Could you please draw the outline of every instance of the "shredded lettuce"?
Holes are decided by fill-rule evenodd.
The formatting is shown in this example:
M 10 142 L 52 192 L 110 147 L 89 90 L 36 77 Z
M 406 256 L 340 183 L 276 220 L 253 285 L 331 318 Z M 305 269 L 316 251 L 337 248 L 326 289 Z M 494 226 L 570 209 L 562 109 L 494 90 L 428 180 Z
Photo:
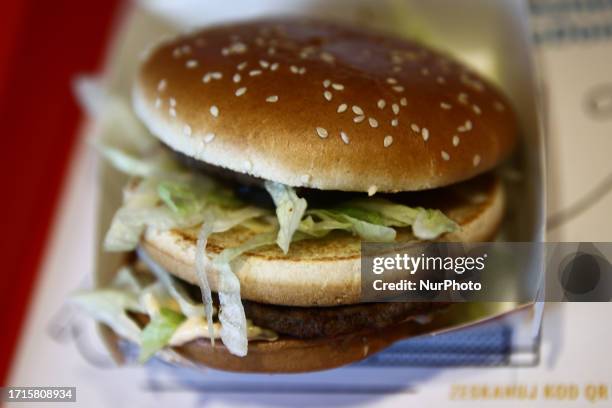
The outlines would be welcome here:
M 129 251 L 135 249 L 144 230 L 149 227 L 161 230 L 195 227 L 204 221 L 204 211 L 210 211 L 214 213 L 214 218 L 220 226 L 215 232 L 220 232 L 237 225 L 254 218 L 267 214 L 267 211 L 251 206 L 238 207 L 239 202 L 228 192 L 209 183 L 209 179 L 198 177 L 187 177 L 183 181 L 159 180 L 150 178 L 139 181 L 136 187 L 126 193 L 123 206 L 116 212 L 105 238 L 105 249 L 109 251 Z
M 91 315 L 98 321 L 105 323 L 121 336 L 126 338 L 139 344 L 140 336 L 140 328 L 129 317 L 126 312 L 144 312 L 145 310 L 139 301 L 139 296 L 143 289 L 143 286 L 138 278 L 134 274 L 131 268 L 127 267 L 122 267 L 117 274 L 109 287 L 94 291 L 79 291 L 73 294 L 70 299 L 73 304 L 75 304 Z
M 382 225 L 398 227 L 412 227 L 413 234 L 419 239 L 428 240 L 434 239 L 445 233 L 455 231 L 459 228 L 457 224 L 440 211 L 433 209 L 427 209 L 420 207 L 411 207 L 404 205 L 394 203 L 387 200 L 378 199 L 356 200 L 349 203 L 350 207 L 380 215 Z
M 131 267 L 123 267 L 108 287 L 74 293 L 70 300 L 98 321 L 107 324 L 119 335 L 141 346 L 140 361 L 146 361 L 157 351 L 166 346 L 179 346 L 196 338 L 219 337 L 222 330 L 220 323 L 213 323 L 213 332 L 207 330 L 208 322 L 212 322 L 217 310 L 212 309 L 212 315 L 209 320 L 203 316 L 204 305 L 192 301 L 187 295 L 181 285 L 165 271 L 157 266 L 158 270 L 154 272 L 149 268 L 155 280 L 135 274 Z M 256 326 L 247 320 L 246 325 L 247 341 L 256 340 L 272 341 L 278 339 L 276 333 Z M 127 312 L 143 313 L 149 317 L 150 321 L 144 330 L 140 328 Z M 145 253 L 140 251 L 143 261 L 150 266 L 154 265 Z M 144 286 L 141 280 L 149 283 Z M 169 283 L 167 277 L 171 278 Z
M 458 225 L 443 214 L 441 211 L 429 209 L 420 211 L 413 225 L 412 226 L 413 232 L 418 238 L 426 240 L 434 239 L 446 232 L 452 232 L 458 230 Z
M 151 316 L 151 319 L 142 332 L 141 337 L 141 345 L 139 359 L 141 363 L 145 362 L 153 356 L 158 351 L 168 344 L 172 336 L 180 325 L 185 319 L 183 315 L 167 308 L 161 308 L 158 314 Z
M 211 234 L 227 231 L 246 221 L 264 215 L 264 211 L 255 207 L 247 207 L 237 210 L 222 210 L 218 208 L 214 208 L 206 212 L 204 216 L 204 221 L 198 235 L 196 247 L 196 274 L 198 279 L 208 323 L 209 336 L 213 345 L 215 337 L 212 322 L 212 294 L 208 280 L 207 271 L 210 267 L 206 249 L 208 238 Z M 234 327 L 240 330 L 244 314 L 239 295 L 240 291 L 238 282 L 238 303 L 235 302 L 235 297 L 228 294 L 221 295 L 223 290 L 219 289 L 219 296 L 222 309 L 227 307 L 230 312 L 222 312 L 223 319 L 229 320 L 236 319 Z M 219 267 L 220 275 L 220 287 L 224 281 L 232 282 L 231 276 L 234 276 L 228 263 Z M 222 331 L 222 338 L 226 337 L 230 343 L 229 336 L 235 337 L 229 327 L 227 331 Z M 240 343 L 235 347 L 241 351 L 244 345 Z M 233 345 L 226 344 L 224 338 L 224 344 L 232 351 Z M 235 290 L 235 284 L 230 289 Z M 242 310 L 241 314 L 238 309 Z
M 71 297 L 71 302 L 75 304 L 90 315 L 96 320 L 106 324 L 118 335 L 138 344 L 140 343 L 140 329 L 136 323 L 127 315 L 127 311 L 140 312 L 146 311 L 142 307 L 136 295 L 119 289 L 108 288 L 95 291 L 83 291 L 75 293 Z
M 395 241 L 396 231 L 392 228 L 370 222 L 348 215 L 341 210 L 333 209 L 331 210 L 310 210 L 307 214 L 315 216 L 321 219 L 325 222 L 335 221 L 340 223 L 342 230 L 349 231 L 357 235 L 366 240 L 374 242 L 390 242 Z M 354 211 L 350 213 L 356 215 Z
M 231 266 L 231 262 L 245 252 L 265 246 L 273 245 L 276 240 L 276 233 L 263 233 L 255 236 L 240 246 L 226 249 L 213 259 L 213 264 L 219 275 L 219 295 L 220 307 L 219 320 L 221 323 L 221 338 L 224 344 L 232 354 L 239 356 L 243 356 L 247 355 L 248 345 L 247 321 L 240 295 L 240 283 L 237 277 L 233 272 Z
M 116 169 L 130 176 L 151 177 L 160 177 L 179 178 L 183 176 L 176 164 L 168 155 L 158 151 L 157 155 L 147 158 L 140 158 L 124 150 L 98 143 L 96 146 L 104 158 L 110 162 Z
M 207 272 L 207 265 L 209 262 L 206 252 L 207 241 L 214 228 L 214 219 L 208 213 L 204 218 L 204 222 L 198 234 L 195 259 L 196 274 L 198 278 L 200 288 L 207 321 L 208 331 L 211 342 L 214 346 L 215 342 L 214 329 L 212 321 L 213 308 L 212 297 L 212 293 L 208 279 Z
M 187 292 L 184 286 L 177 282 L 175 278 L 171 275 L 163 268 L 151 260 L 146 252 L 140 249 L 138 251 L 139 257 L 144 260 L 152 273 L 167 292 L 176 302 L 180 309 L 183 315 L 189 317 L 204 316 L 204 309 L 203 305 L 193 301 Z M 210 320 L 212 320 L 213 311 L 211 309 Z
M 287 254 L 293 235 L 298 228 L 306 210 L 307 206 L 306 200 L 298 197 L 293 188 L 282 184 L 269 181 L 265 181 L 265 187 L 272 198 L 276 206 L 276 213 L 280 227 L 276 242 L 286 255 Z

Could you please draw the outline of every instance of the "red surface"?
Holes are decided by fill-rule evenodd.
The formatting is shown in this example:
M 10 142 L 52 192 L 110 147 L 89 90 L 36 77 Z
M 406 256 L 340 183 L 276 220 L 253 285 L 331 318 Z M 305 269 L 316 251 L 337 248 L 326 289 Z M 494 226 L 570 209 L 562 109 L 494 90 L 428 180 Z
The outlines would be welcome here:
M 100 64 L 119 0 L 92 1 L 72 0 L 57 0 L 51 1 L 28 0 L 3 2 L 0 17 L 0 255 L 2 262 L 0 273 L 0 384 L 5 384 L 40 265 L 75 141 L 80 115 L 71 91 L 71 81 L 76 73 L 96 71 Z

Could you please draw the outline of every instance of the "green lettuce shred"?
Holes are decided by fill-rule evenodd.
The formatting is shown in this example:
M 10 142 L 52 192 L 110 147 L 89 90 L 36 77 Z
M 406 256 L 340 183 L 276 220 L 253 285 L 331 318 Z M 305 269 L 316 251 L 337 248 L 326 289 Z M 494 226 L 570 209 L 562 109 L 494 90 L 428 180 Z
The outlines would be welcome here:
M 297 196 L 294 189 L 288 186 L 278 183 L 266 181 L 265 185 L 266 189 L 272 198 L 276 207 L 276 213 L 280 227 L 278 233 L 276 242 L 286 255 L 288 253 L 293 235 L 298 228 L 306 210 L 307 206 L 306 200 Z
M 139 362 L 143 363 L 150 359 L 155 353 L 167 345 L 172 336 L 181 323 L 185 320 L 185 316 L 170 309 L 165 308 L 161 308 L 158 315 L 153 315 L 146 327 L 142 330 L 141 337 L 141 345 L 139 357 Z

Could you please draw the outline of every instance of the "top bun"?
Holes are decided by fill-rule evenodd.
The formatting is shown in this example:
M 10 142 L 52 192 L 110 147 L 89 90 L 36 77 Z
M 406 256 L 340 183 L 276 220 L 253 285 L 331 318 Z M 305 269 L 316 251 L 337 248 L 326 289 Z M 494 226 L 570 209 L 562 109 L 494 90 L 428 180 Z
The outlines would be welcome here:
M 329 190 L 395 192 L 435 188 L 465 180 L 493 168 L 511 152 L 517 135 L 516 118 L 505 97 L 483 78 L 455 60 L 416 43 L 338 24 L 313 20 L 279 18 L 213 27 L 175 38 L 153 49 L 142 64 L 134 88 L 134 101 L 136 112 L 153 134 L 173 149 L 204 162 L 257 177 L 290 185 Z

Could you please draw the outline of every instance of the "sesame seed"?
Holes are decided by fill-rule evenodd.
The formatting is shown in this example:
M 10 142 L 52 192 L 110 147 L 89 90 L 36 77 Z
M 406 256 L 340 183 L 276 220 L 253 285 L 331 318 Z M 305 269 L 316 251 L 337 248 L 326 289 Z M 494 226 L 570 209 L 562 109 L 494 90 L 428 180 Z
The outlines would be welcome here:
M 450 159 L 450 155 L 445 151 L 441 151 L 441 156 L 444 161 L 448 161 Z
M 346 111 L 348 108 L 347 104 L 342 103 L 344 104 L 339 105 L 337 111 L 338 113 L 342 113 Z
M 365 120 L 365 116 L 361 115 L 362 116 L 357 116 L 353 119 L 355 123 L 360 123 L 364 121 Z
M 452 105 L 448 103 L 444 102 L 441 102 L 440 105 L 441 108 L 445 110 L 450 110 L 452 107 Z
M 411 129 L 416 133 L 420 133 L 420 129 L 419 126 L 413 123 L 412 125 L 411 123 Z
M 479 155 L 475 155 L 473 158 L 473 166 L 476 167 L 480 164 L 481 160 L 481 157 Z
M 325 128 L 319 127 L 318 128 L 317 126 L 316 131 L 319 137 L 323 138 L 327 138 L 328 136 L 328 132 Z
M 222 54 L 224 55 L 235 54 L 241 54 L 247 51 L 248 47 L 244 44 L 240 42 L 236 42 L 229 47 L 222 50 Z
M 161 98 L 156 98 L 155 105 L 155 107 L 159 109 L 162 105 L 162 101 Z
M 172 107 L 176 107 L 176 103 L 177 105 L 175 98 L 170 98 L 169 101 L 170 106 Z
M 476 113 L 477 115 L 481 115 L 482 112 L 479 106 L 477 105 L 473 105 L 472 108 L 475 114 Z
M 309 183 L 311 179 L 311 176 L 308 174 L 303 174 L 300 178 L 301 182 L 304 183 Z
M 405 90 L 406 89 L 402 86 L 398 85 L 392 88 L 395 92 L 400 93 L 404 92 Z
M 212 72 L 211 75 L 212 79 L 218 80 L 222 79 L 223 75 L 221 72 Z
M 468 100 L 468 96 L 467 94 L 462 92 L 463 93 L 459 93 L 458 97 L 458 101 L 462 104 L 467 104 Z
M 348 136 L 345 132 L 340 132 L 340 135 L 342 140 L 345 144 L 349 144 L 350 140 Z
M 461 132 L 466 132 L 471 130 L 472 128 L 472 122 L 469 120 L 467 120 L 464 125 L 458 127 L 458 131 Z
M 176 112 L 175 108 L 169 108 L 169 112 L 170 116 L 175 117 L 176 117 Z
M 377 104 L 378 108 L 382 110 L 384 109 L 386 105 L 386 101 L 384 99 L 380 99 Z
M 364 112 L 362 108 L 356 105 L 355 105 L 353 106 L 352 107 L 352 111 L 357 115 L 363 115 L 364 113 Z
M 273 47 L 269 47 L 268 50 L 268 55 L 272 56 L 276 54 L 276 49 Z
M 421 70 L 421 74 L 424 76 L 428 76 L 429 74 L 429 70 L 426 68 L 422 68 Z
M 299 72 L 299 68 L 297 66 L 291 65 L 290 67 L 290 71 L 294 74 L 298 74 Z
M 461 76 L 461 79 L 462 83 L 478 92 L 483 92 L 484 90 L 484 85 L 479 81 L 470 77 L 467 72 L 463 72 Z
M 167 87 L 167 81 L 165 79 L 161 79 L 158 84 L 157 89 L 159 92 L 163 92 Z
M 429 132 L 427 128 L 422 128 L 421 133 L 423 140 L 426 141 L 429 139 Z
M 393 137 L 391 135 L 387 135 L 387 137 L 386 135 L 383 142 L 384 146 L 385 147 L 389 147 L 393 142 Z
M 377 128 L 378 126 L 378 122 L 375 118 L 371 118 L 371 116 L 368 120 L 371 127 L 373 128 Z
M 273 103 L 274 103 L 278 102 L 279 98 L 277 95 L 272 95 L 274 96 L 268 96 L 270 97 L 266 98 L 266 102 Z
M 328 79 L 327 79 L 323 81 L 323 85 L 326 89 L 327 88 L 331 85 L 331 81 Z
M 394 118 L 393 120 L 392 118 L 391 124 L 393 127 L 397 127 L 399 125 L 399 121 L 398 118 Z
M 241 75 L 237 73 L 233 76 L 233 82 L 235 83 L 239 83 L 241 80 Z
M 505 107 L 501 102 L 497 101 L 495 102 L 494 103 L 494 108 L 499 112 L 501 112 L 505 110 Z
M 460 141 L 460 140 L 459 136 L 455 135 L 454 135 L 452 139 L 452 143 L 455 147 L 459 145 Z
M 377 186 L 375 185 L 371 185 L 368 189 L 368 196 L 370 196 L 370 197 L 375 195 L 377 191 Z
M 325 91 L 323 95 L 326 100 L 331 101 L 333 97 L 332 93 L 329 91 Z
M 247 91 L 247 89 L 246 87 L 242 87 L 238 89 L 237 89 L 235 93 L 235 95 L 239 97 L 240 96 L 244 95 Z
M 212 116 L 217 117 L 219 116 L 219 110 L 217 106 L 215 105 L 214 105 L 210 107 L 210 112 Z
M 276 62 L 274 63 L 270 66 L 270 70 L 272 71 L 276 71 L 278 69 L 279 65 L 279 64 L 280 63 Z
M 327 52 L 324 52 L 320 54 L 321 59 L 326 62 L 330 63 L 334 63 L 335 61 L 335 57 L 331 54 Z
M 336 90 L 340 91 L 344 90 L 344 86 L 343 85 L 338 83 L 334 83 L 333 85 L 332 83 L 332 88 Z
M 260 70 L 253 70 L 249 72 L 249 74 L 251 77 L 261 75 L 262 73 L 262 71 Z
M 304 75 L 306 72 L 307 71 L 305 67 L 301 67 L 298 72 L 300 75 Z
M 400 111 L 400 106 L 397 104 L 393 104 L 392 107 L 392 109 L 395 115 L 398 115 Z
M 248 63 L 248 62 L 244 61 L 246 62 L 243 62 L 237 65 L 237 69 L 240 71 L 244 70 L 247 67 Z
M 172 53 L 173 57 L 176 58 L 180 58 L 182 56 L 182 52 L 181 52 L 180 48 L 175 48 Z
M 437 79 L 436 79 L 439 84 L 445 84 L 446 82 L 445 78 L 442 76 L 438 76 Z
M 193 60 L 188 60 L 186 63 L 186 67 L 190 69 L 195 68 L 198 66 L 198 62 L 199 61 L 191 59 Z
M 191 51 L 191 49 L 190 45 L 186 44 L 181 47 L 181 51 L 185 54 L 189 54 Z
M 398 83 L 397 79 L 390 77 L 388 78 L 386 79 L 388 80 L 386 80 L 388 84 L 394 85 Z
M 403 97 L 404 98 L 401 98 L 400 102 L 401 106 L 405 106 L 404 107 L 408 105 L 408 103 L 407 98 Z
M 212 142 L 216 135 L 213 133 L 207 133 L 204 137 L 204 141 L 205 143 L 209 143 Z
M 261 67 L 265 69 L 269 68 L 270 64 L 270 63 L 264 60 L 260 60 L 259 63 Z
M 205 83 L 209 83 L 211 80 L 211 75 L 208 73 L 203 76 L 202 81 Z
M 183 133 L 187 136 L 191 136 L 192 132 L 192 130 L 190 126 L 186 124 L 185 124 L 183 128 Z

